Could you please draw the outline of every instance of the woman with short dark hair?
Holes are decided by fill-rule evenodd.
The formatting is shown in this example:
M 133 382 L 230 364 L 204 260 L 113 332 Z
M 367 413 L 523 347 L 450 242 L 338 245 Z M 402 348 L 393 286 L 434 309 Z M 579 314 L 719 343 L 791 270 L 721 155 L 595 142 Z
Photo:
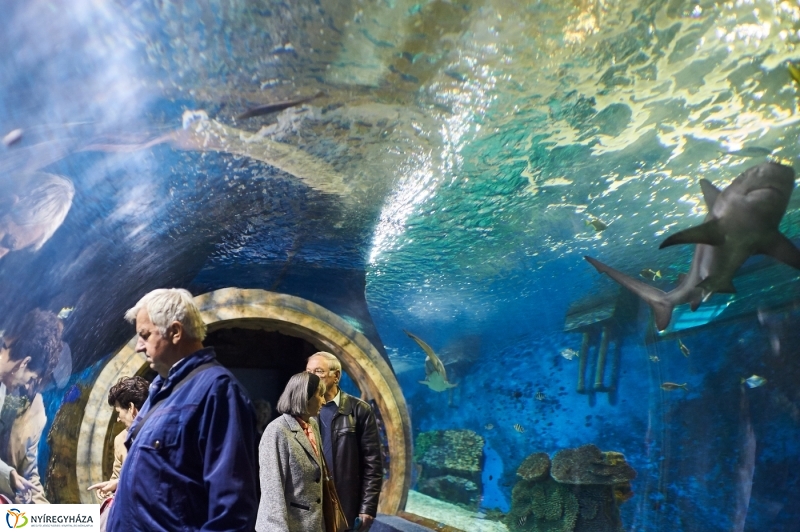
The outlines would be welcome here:
M 106 499 L 114 495 L 118 484 L 120 471 L 127 454 L 127 448 L 125 444 L 130 426 L 149 395 L 149 382 L 139 375 L 132 377 L 122 377 L 108 392 L 108 404 L 114 408 L 117 413 L 117 421 L 123 423 L 126 427 L 114 438 L 114 462 L 110 479 L 93 485 L 86 489 L 90 491 L 95 490 L 99 499 Z
M 322 500 L 323 494 L 323 473 L 322 442 L 316 420 L 311 418 L 317 416 L 324 401 L 325 384 L 313 373 L 301 372 L 291 377 L 277 404 L 277 410 L 281 415 L 268 425 L 261 439 L 259 453 L 261 496 L 256 525 L 257 532 L 321 532 L 324 528 Z

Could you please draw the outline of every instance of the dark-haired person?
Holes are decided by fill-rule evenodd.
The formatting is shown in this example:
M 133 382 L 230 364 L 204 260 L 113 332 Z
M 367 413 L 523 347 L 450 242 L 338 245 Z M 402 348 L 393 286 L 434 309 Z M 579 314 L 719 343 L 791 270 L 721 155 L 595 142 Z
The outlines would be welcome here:
M 259 465 L 261 488 L 261 499 L 258 510 L 256 525 L 257 532 L 322 532 L 324 528 L 322 496 L 323 461 L 320 434 L 316 422 L 312 417 L 318 414 L 324 400 L 325 384 L 315 374 L 303 372 L 291 377 L 277 404 L 277 410 L 281 415 L 270 423 L 265 430 L 259 446 Z
M 0 493 L 16 503 L 47 503 L 38 469 L 38 445 L 47 420 L 41 392 L 57 364 L 64 346 L 61 339 L 63 325 L 56 315 L 48 311 L 36 309 L 24 315 L 22 319 L 13 323 L 3 337 L 0 352 L 0 379 L 3 399 L 0 408 Z
M 111 478 L 107 481 L 98 483 L 86 488 L 90 491 L 96 489 L 98 498 L 103 499 L 111 497 L 116 490 L 121 469 L 127 453 L 127 448 L 125 444 L 130 426 L 147 398 L 149 391 L 149 383 L 142 377 L 136 376 L 134 377 L 123 377 L 109 390 L 108 399 L 109 405 L 113 407 L 117 413 L 117 421 L 123 423 L 125 427 L 114 439 L 114 461 Z

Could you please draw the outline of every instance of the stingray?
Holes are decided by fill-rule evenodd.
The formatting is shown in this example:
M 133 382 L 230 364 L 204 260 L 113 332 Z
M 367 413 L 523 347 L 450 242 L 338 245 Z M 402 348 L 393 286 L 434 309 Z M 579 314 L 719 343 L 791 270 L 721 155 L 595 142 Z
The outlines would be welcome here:
M 458 385 L 450 383 L 447 379 L 445 367 L 439 358 L 428 344 L 415 335 L 407 331 L 403 331 L 423 349 L 427 356 L 425 362 L 426 379 L 418 382 L 427 386 L 433 391 L 442 392 Z

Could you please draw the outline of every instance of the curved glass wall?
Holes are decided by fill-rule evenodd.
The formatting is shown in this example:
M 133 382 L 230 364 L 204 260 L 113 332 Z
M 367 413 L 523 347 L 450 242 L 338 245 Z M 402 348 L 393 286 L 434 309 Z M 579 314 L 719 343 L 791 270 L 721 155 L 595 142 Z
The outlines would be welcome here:
M 179 285 L 200 296 L 223 288 L 253 289 L 301 297 L 337 315 L 387 359 L 404 397 L 413 458 L 390 482 L 400 482 L 407 512 L 464 531 L 622 530 L 661 531 L 793 530 L 798 521 L 796 460 L 800 418 L 798 387 L 798 202 L 794 186 L 800 88 L 800 3 L 787 1 L 613 0 L 536 1 L 406 0 L 322 1 L 16 0 L 5 3 L 0 25 L 0 326 L 19 335 L 33 309 L 57 315 L 64 343 L 55 372 L 23 386 L 9 382 L 0 435 L 0 459 L 11 460 L 17 439 L 29 442 L 27 475 L 41 480 L 40 498 L 61 503 L 82 501 L 77 442 L 83 415 L 98 376 L 134 333 L 121 315 L 151 288 Z M 272 398 L 290 371 L 319 346 L 288 331 L 217 332 L 236 369 L 259 369 L 247 383 L 256 399 Z M 285 366 L 242 358 L 241 351 L 261 344 L 265 361 L 282 349 L 296 358 Z M 370 398 L 353 367 L 346 388 Z

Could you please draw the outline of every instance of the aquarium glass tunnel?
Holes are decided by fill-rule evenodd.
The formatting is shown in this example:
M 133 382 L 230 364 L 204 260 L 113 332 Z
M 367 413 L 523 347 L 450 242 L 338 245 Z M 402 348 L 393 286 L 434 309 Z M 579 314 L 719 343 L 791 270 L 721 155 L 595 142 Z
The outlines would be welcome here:
M 0 481 L 0 492 L 12 502 L 99 503 L 89 486 L 112 474 L 114 438 L 124 427 L 107 401 L 108 389 L 123 376 L 154 377 L 123 314 L 151 289 L 186 288 L 194 296 L 209 330 L 206 340 L 268 417 L 288 380 L 317 350 L 335 354 L 343 364 L 342 390 L 369 403 L 377 415 L 385 471 L 379 511 L 437 530 L 537 532 L 725 532 L 800 531 L 800 194 L 794 188 L 800 150 L 800 1 L 792 0 L 4 0 L 0 20 L 0 323 L 4 341 L 0 354 L 0 459 L 35 486 L 23 494 Z M 58 328 L 60 353 L 48 370 L 23 384 L 12 378 L 6 354 L 47 320 Z

